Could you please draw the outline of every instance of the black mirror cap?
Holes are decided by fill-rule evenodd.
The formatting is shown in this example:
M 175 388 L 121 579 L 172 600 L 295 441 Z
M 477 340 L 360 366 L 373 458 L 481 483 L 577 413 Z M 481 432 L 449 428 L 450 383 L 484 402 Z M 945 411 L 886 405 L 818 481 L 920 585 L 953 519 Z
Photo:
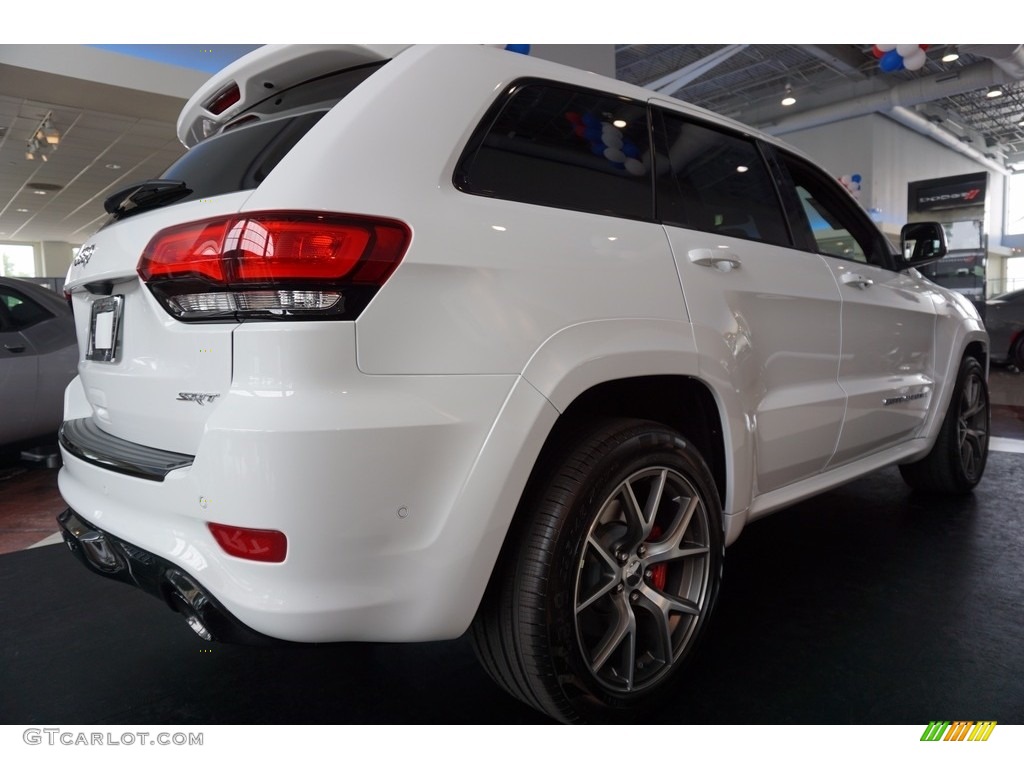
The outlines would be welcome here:
M 904 225 L 901 230 L 901 251 L 903 267 L 917 267 L 939 260 L 947 254 L 948 250 L 944 227 L 938 222 L 913 222 Z

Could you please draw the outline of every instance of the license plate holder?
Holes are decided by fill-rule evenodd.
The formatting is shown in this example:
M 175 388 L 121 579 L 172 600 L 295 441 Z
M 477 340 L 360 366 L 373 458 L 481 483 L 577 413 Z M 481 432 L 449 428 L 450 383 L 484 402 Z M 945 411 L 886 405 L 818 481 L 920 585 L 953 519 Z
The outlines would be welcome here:
M 117 362 L 120 345 L 119 341 L 122 335 L 123 295 L 113 295 L 96 300 L 92 305 L 88 349 L 86 356 L 89 361 L 106 362 Z

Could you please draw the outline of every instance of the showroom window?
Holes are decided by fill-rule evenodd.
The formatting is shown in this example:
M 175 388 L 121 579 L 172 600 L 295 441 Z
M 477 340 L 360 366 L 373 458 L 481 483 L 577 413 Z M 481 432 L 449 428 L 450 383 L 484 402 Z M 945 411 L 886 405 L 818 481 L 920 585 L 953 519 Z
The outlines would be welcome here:
M 665 223 L 735 237 L 780 245 L 790 245 L 790 240 L 773 182 L 759 150 L 751 139 L 700 124 L 676 114 L 664 113 L 656 123 L 658 127 L 658 216 Z
M 545 82 L 530 81 L 516 85 L 488 114 L 471 139 L 455 173 L 454 183 L 463 192 L 534 204 L 630 218 L 650 219 L 654 213 L 646 104 L 619 97 Z
M 35 277 L 35 258 L 33 245 L 0 243 L 0 276 L 13 277 Z

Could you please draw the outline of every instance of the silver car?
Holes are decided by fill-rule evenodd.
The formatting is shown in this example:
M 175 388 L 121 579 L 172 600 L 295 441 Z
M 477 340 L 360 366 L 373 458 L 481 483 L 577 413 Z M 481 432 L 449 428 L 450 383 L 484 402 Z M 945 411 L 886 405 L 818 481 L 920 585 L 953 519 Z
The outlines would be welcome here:
M 1019 369 L 1024 370 L 1024 288 L 989 299 L 986 303 L 985 325 L 990 335 L 991 358 L 993 362 L 1002 362 L 1014 365 Z
M 6 445 L 50 434 L 55 436 L 62 419 L 64 389 L 77 372 L 77 343 L 72 312 L 63 297 L 46 288 L 21 279 L 0 277 L 0 445 Z

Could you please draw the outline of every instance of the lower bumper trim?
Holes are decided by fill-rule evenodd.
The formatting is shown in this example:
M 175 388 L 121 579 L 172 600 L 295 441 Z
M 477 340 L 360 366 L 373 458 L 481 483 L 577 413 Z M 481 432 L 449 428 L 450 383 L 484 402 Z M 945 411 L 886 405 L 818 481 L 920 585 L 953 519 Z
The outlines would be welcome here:
M 229 612 L 193 577 L 165 559 L 137 547 L 89 524 L 69 507 L 57 517 L 63 538 L 70 551 L 88 568 L 98 574 L 139 588 L 164 602 L 183 616 L 196 634 L 206 640 L 248 645 L 284 645 L 290 643 L 269 637 L 249 628 Z

